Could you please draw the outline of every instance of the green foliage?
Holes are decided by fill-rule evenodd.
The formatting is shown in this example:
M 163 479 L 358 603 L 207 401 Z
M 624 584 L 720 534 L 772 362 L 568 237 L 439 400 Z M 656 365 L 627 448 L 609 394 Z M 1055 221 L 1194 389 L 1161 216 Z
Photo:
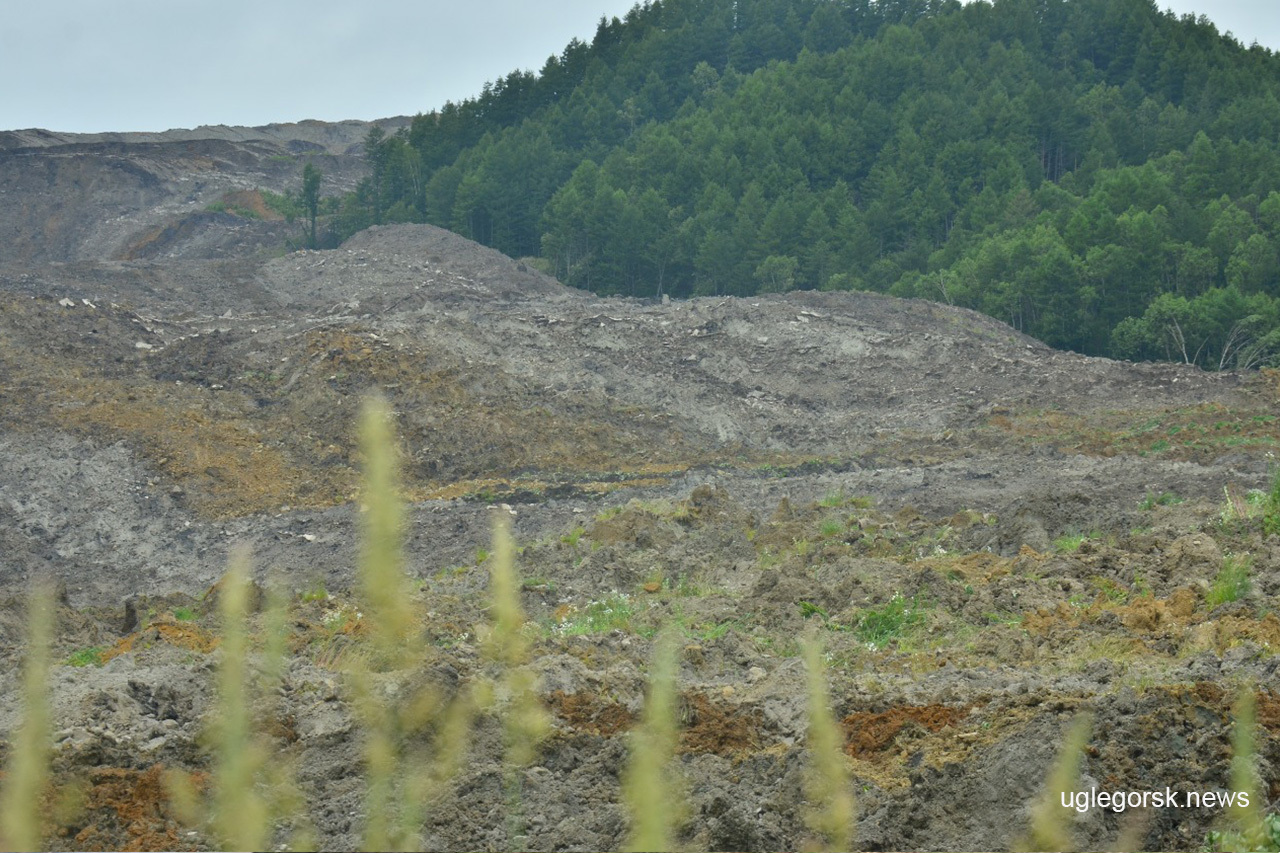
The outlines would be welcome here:
M 103 654 L 105 650 L 103 647 L 88 647 L 90 648 L 80 649 L 73 653 L 64 661 L 64 665 L 74 667 L 97 666 L 103 665 Z
M 1280 849 L 1280 812 L 1273 812 L 1262 817 L 1252 841 L 1246 839 L 1243 833 L 1238 830 L 1226 830 L 1210 831 L 1206 838 L 1206 846 L 1212 851 L 1257 851 L 1257 853 L 1277 853 Z
M 841 535 L 845 530 L 845 526 L 839 519 L 826 519 L 819 524 L 819 532 L 822 537 L 826 538 L 830 538 Z
M 1225 556 L 1222 566 L 1205 598 L 1207 606 L 1211 609 L 1222 604 L 1236 601 L 1247 594 L 1250 588 L 1250 579 L 1251 557 L 1247 556 Z
M 829 620 L 829 615 L 826 610 L 817 605 L 807 601 L 800 601 L 798 604 L 802 616 L 807 619 L 813 616 L 819 616 L 824 622 Z
M 1262 503 L 1263 520 L 1262 528 L 1265 535 L 1280 535 L 1280 469 L 1273 474 L 1271 486 Z
M 321 601 L 327 601 L 332 597 L 322 582 L 317 582 L 300 595 L 300 600 L 305 603 Z
M 260 219 L 259 214 L 254 210 L 238 205 L 231 205 L 224 201 L 217 201 L 206 206 L 206 211 L 218 213 L 229 213 L 240 218 L 251 219 Z
M 630 631 L 635 617 L 638 611 L 630 598 L 624 594 L 614 594 L 598 601 L 591 601 L 584 606 L 573 611 L 565 621 L 556 626 L 556 632 L 565 636 L 576 636 L 603 633 L 615 630 Z
M 320 170 L 308 162 L 304 167 L 302 174 L 302 187 L 299 202 L 306 214 L 309 225 L 308 236 L 308 248 L 313 249 L 317 248 L 317 219 L 319 207 L 319 192 L 322 176 Z
M 1066 534 L 1054 540 L 1052 547 L 1055 552 L 1060 553 L 1073 553 L 1079 550 L 1082 544 L 1090 538 L 1089 534 L 1078 533 L 1076 534 Z
M 869 608 L 862 611 L 853 627 L 854 634 L 860 641 L 876 648 L 880 648 L 902 637 L 910 630 L 923 624 L 926 608 L 919 595 L 909 599 L 899 594 L 894 595 L 886 604 L 879 608 Z
M 287 193 L 283 194 L 276 193 L 269 190 L 259 188 L 257 191 L 261 196 L 265 205 L 270 209 L 284 217 L 289 222 L 293 222 L 303 211 L 297 199 L 292 195 Z
M 1158 506 L 1167 506 L 1181 504 L 1186 500 L 1170 492 L 1164 492 L 1157 495 L 1148 492 L 1139 505 L 1140 509 L 1147 511 L 1151 510 Z
M 1205 20 L 1166 14 L 1144 0 L 1051 4 L 1031 16 L 1022 4 L 793 3 L 783 13 L 776 0 L 666 0 L 634 8 L 625 20 L 603 21 L 592 43 L 572 42 L 537 73 L 512 72 L 473 98 L 421 116 L 395 136 L 374 128 L 364 143 L 371 174 L 343 203 L 336 225 L 342 235 L 379 222 L 430 221 L 518 257 L 537 254 L 565 282 L 602 293 L 649 295 L 749 294 L 795 289 L 871 289 L 938 300 L 987 312 L 1055 346 L 1132 358 L 1169 358 L 1227 370 L 1271 363 L 1280 353 L 1280 58 L 1219 36 Z

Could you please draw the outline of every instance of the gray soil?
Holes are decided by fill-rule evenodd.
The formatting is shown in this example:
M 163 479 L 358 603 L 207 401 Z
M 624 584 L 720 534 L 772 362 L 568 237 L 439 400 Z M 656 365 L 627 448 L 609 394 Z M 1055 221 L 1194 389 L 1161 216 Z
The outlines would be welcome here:
M 40 577 L 60 584 L 56 660 L 90 649 L 109 651 L 104 666 L 56 665 L 51 682 L 57 779 L 87 784 L 88 806 L 73 818 L 47 818 L 53 849 L 195 849 L 217 844 L 206 826 L 182 824 L 158 781 L 160 768 L 207 771 L 217 663 L 216 587 L 233 546 L 249 545 L 258 582 L 292 595 L 293 651 L 265 722 L 306 803 L 304 815 L 278 822 L 277 842 L 307 823 L 325 850 L 358 847 L 363 827 L 363 738 L 343 669 L 352 654 L 325 626 L 358 604 L 359 464 L 353 426 L 363 397 L 380 392 L 394 409 L 409 508 L 404 546 L 429 652 L 420 666 L 386 674 L 388 696 L 431 682 L 448 695 L 487 672 L 479 648 L 493 507 L 512 518 L 539 691 L 554 723 L 533 764 L 518 771 L 521 822 L 512 830 L 497 718 L 479 717 L 463 771 L 428 809 L 421 836 L 427 849 L 611 850 L 624 844 L 628 822 L 619 789 L 630 729 L 642 708 L 654 628 L 680 626 L 682 847 L 698 850 L 797 849 L 805 844 L 806 694 L 796 638 L 817 625 L 828 650 L 830 687 L 857 790 L 857 845 L 864 849 L 1009 849 L 1022 839 L 1067 727 L 1080 709 L 1094 714 L 1080 787 L 1113 790 L 1228 789 L 1232 702 L 1243 684 L 1257 694 L 1262 797 L 1280 799 L 1279 538 L 1264 535 L 1247 492 L 1267 488 L 1278 406 L 1271 377 L 1208 374 L 1187 366 L 1123 363 L 1056 352 L 988 317 L 942 305 L 856 292 L 664 302 L 599 298 L 566 288 L 532 268 L 430 225 L 371 228 L 331 252 L 283 252 L 293 226 L 204 210 L 227 191 L 288 188 L 309 157 L 323 165 L 335 191 L 358 180 L 361 129 L 306 126 L 136 138 L 54 139 L 29 131 L 0 137 L 0 580 L 0 733 L 18 725 L 25 590 Z M 1173 808 L 1075 816 L 1074 842 L 1093 850 L 1135 831 L 1146 849 L 1199 849 L 1219 810 Z M 866 615 L 909 600 L 918 616 L 885 642 L 867 640 Z M 1236 601 L 1221 604 L 1209 594 L 1226 558 L 1249 560 L 1251 584 Z M 606 599 L 634 610 L 630 622 L 576 635 L 573 620 Z

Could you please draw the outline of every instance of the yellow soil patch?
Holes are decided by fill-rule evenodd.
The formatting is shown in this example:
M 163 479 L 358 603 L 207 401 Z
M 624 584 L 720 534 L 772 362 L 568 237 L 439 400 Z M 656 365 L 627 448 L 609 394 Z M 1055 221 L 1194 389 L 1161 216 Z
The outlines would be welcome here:
M 148 647 L 159 642 L 204 654 L 211 652 L 220 644 L 220 639 L 194 624 L 165 619 L 155 621 L 146 627 L 121 639 L 111 648 L 105 651 L 101 656 L 104 663 L 118 656 L 135 650 L 140 647 Z

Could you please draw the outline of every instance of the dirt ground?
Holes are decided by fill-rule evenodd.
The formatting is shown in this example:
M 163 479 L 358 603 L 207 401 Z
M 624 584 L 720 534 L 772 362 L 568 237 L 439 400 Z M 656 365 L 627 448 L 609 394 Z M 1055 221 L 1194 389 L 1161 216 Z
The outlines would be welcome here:
M 306 803 L 303 815 L 277 825 L 279 844 L 305 823 L 325 850 L 356 847 L 364 830 L 363 739 L 344 669 L 362 653 L 358 557 L 361 458 L 353 432 L 362 399 L 376 392 L 393 408 L 407 499 L 406 562 L 427 651 L 419 667 L 389 674 L 388 693 L 426 678 L 455 690 L 484 672 L 479 649 L 494 506 L 512 520 L 539 693 L 554 728 L 518 781 L 522 826 L 513 830 L 497 719 L 481 716 L 462 772 L 430 806 L 421 833 L 428 849 L 616 849 L 628 829 L 619 791 L 629 732 L 640 718 L 655 630 L 673 624 L 681 634 L 679 767 L 687 797 L 679 843 L 690 850 L 796 849 L 805 845 L 805 675 L 796 638 L 815 630 L 825 642 L 832 698 L 855 781 L 861 849 L 1009 849 L 1023 836 L 1066 729 L 1081 709 L 1094 715 L 1080 786 L 1110 790 L 1229 789 L 1231 706 L 1242 687 L 1255 692 L 1259 710 L 1258 770 L 1272 811 L 1280 800 L 1279 539 L 1262 534 L 1262 504 L 1279 438 L 1276 375 L 1216 375 L 1177 365 L 1136 365 L 1055 352 L 980 314 L 867 294 L 807 294 L 670 303 L 600 298 L 567 289 L 526 265 L 427 225 L 372 228 L 333 252 L 270 252 L 272 222 L 232 223 L 253 232 L 232 245 L 199 223 L 168 233 L 165 252 L 118 254 L 141 233 L 186 217 L 179 211 L 61 248 L 31 237 L 0 261 L 0 733 L 16 728 L 25 589 L 38 577 L 61 583 L 52 695 L 56 777 L 86 791 L 76 814 L 45 816 L 52 849 L 198 849 L 216 843 L 204 825 L 184 821 L 161 781 L 166 768 L 207 777 L 220 628 L 213 603 L 232 546 L 249 545 L 258 581 L 289 596 L 290 658 L 265 726 Z M 1219 810 L 1173 809 L 1079 814 L 1071 829 L 1080 848 L 1098 849 L 1135 830 L 1146 849 L 1199 849 Z M 1223 600 L 1223 567 L 1243 567 L 1248 580 Z

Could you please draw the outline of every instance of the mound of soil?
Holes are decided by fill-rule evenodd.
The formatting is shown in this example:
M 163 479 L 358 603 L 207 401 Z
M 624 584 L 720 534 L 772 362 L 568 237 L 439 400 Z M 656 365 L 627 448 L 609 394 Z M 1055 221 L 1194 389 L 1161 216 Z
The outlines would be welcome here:
M 264 257 L 260 238 L 211 237 L 223 215 L 150 208 L 207 159 L 207 192 L 252 189 L 272 143 L 253 141 L 190 143 L 180 170 L 168 143 L 65 145 L 0 153 L 0 184 L 22 189 L 37 171 L 105 189 L 128 228 L 59 219 L 53 205 L 35 213 L 45 238 L 10 223 L 8 265 L 0 274 L 0 582 L 0 732 L 16 731 L 24 587 L 41 576 L 61 583 L 53 690 L 56 777 L 87 792 L 77 814 L 48 813 L 51 848 L 193 849 L 218 843 L 206 824 L 190 822 L 157 781 L 174 768 L 206 787 L 221 635 L 214 588 L 235 545 L 251 548 L 256 581 L 287 598 L 287 661 L 256 724 L 306 806 L 276 827 L 279 844 L 305 823 L 325 849 L 362 843 L 364 734 L 348 668 L 373 661 L 371 618 L 357 580 L 362 458 L 353 434 L 362 399 L 377 393 L 394 409 L 407 512 L 405 568 L 422 660 L 378 674 L 388 697 L 407 696 L 426 683 L 445 698 L 484 678 L 491 518 L 499 511 L 513 522 L 536 688 L 553 728 L 528 768 L 505 769 L 499 717 L 478 715 L 464 768 L 439 791 L 420 830 L 429 849 L 614 849 L 626 840 L 619 772 L 643 705 L 655 631 L 666 624 L 680 633 L 681 843 L 691 849 L 796 849 L 807 842 L 805 681 L 797 638 L 814 631 L 824 639 L 831 691 L 858 797 L 857 845 L 869 849 L 1003 849 L 1019 843 L 1069 722 L 1085 708 L 1095 717 L 1080 788 L 1214 790 L 1229 786 L 1231 709 L 1239 684 L 1259 685 L 1258 764 L 1266 798 L 1280 796 L 1280 740 L 1275 729 L 1280 541 L 1263 533 L 1269 457 L 1279 441 L 1275 377 L 1207 374 L 1185 366 L 1128 364 L 1055 352 L 987 317 L 944 306 L 851 292 L 664 303 L 591 297 L 444 230 L 411 224 L 369 229 L 335 250 Z M 1168 809 L 1142 816 L 1147 849 L 1198 847 L 1221 814 L 1211 809 Z M 1078 845 L 1111 845 L 1129 819 L 1097 809 L 1071 819 Z M 508 819 L 512 783 L 521 793 L 520 827 Z

